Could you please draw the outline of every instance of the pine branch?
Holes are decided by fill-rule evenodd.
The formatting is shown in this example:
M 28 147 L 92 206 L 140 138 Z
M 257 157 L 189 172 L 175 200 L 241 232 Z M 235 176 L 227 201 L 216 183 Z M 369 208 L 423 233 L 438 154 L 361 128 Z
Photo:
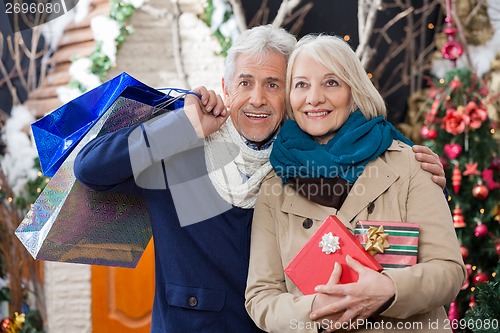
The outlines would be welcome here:
M 466 321 L 474 323 L 481 323 L 483 327 L 479 328 L 479 325 L 474 325 L 478 327 L 472 330 L 477 333 L 486 333 L 497 332 L 493 327 L 485 327 L 484 323 L 493 323 L 499 320 L 500 316 L 500 281 L 497 280 L 478 284 L 475 291 L 475 299 L 476 303 L 475 308 L 468 310 L 465 317 Z M 500 276 L 500 260 L 496 270 L 496 276 Z

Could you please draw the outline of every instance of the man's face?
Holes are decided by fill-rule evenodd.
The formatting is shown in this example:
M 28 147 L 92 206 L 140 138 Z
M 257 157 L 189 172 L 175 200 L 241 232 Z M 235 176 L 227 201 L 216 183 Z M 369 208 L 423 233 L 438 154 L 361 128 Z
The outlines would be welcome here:
M 231 118 L 238 132 L 248 140 L 257 144 L 264 142 L 276 132 L 283 118 L 285 110 L 285 84 L 286 62 L 284 55 L 271 51 L 264 63 L 257 61 L 257 57 L 240 54 L 236 59 L 234 75 L 229 87 L 222 81 L 226 107 L 230 110 Z

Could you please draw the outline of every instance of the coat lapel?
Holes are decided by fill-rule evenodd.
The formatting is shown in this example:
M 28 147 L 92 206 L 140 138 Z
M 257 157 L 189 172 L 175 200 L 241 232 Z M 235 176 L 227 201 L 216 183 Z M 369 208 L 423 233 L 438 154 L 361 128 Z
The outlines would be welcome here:
M 317 204 L 312 201 L 308 200 L 293 189 L 289 186 L 286 186 L 287 190 L 282 204 L 281 210 L 285 213 L 291 214 L 320 221 L 322 221 L 330 215 L 334 215 L 337 211 L 335 208 L 324 206 Z
M 335 214 L 345 223 L 349 223 L 354 217 L 367 207 L 369 203 L 377 199 L 383 193 L 399 178 L 399 174 L 392 168 L 380 157 L 367 164 L 361 176 L 357 180 L 340 210 L 336 211 L 334 208 L 322 206 L 308 200 L 300 195 L 288 186 L 287 187 L 282 206 L 281 208 L 283 212 L 319 220 L 323 220 L 329 215 Z M 388 150 L 402 150 L 397 141 L 394 141 Z
M 351 221 L 354 217 L 367 207 L 369 203 L 374 201 L 392 185 L 399 177 L 398 173 L 389 166 L 383 159 L 379 157 L 368 164 L 362 174 L 357 180 L 344 203 L 338 213 L 339 218 L 347 223 Z

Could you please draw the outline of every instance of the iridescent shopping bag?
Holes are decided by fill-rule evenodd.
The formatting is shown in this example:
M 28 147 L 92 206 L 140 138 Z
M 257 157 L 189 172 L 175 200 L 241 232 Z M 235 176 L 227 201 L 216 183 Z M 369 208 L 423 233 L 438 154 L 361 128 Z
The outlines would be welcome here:
M 120 194 L 96 192 L 85 187 L 75 179 L 73 168 L 75 157 L 85 145 L 96 136 L 139 123 L 143 122 L 182 104 L 181 98 L 163 95 L 163 99 L 146 104 L 147 100 L 137 101 L 137 90 L 142 87 L 128 87 L 123 92 L 83 137 L 64 161 L 54 176 L 47 185 L 15 232 L 17 236 L 35 259 L 54 261 L 127 267 L 135 267 L 152 235 L 148 213 L 143 202 L 135 197 Z
M 138 81 L 125 72 L 91 90 L 60 107 L 32 124 L 32 130 L 43 174 L 52 177 L 57 170 L 82 138 L 99 119 L 119 97 L 127 93 L 129 98 L 152 105 L 157 104 L 164 99 L 164 94 Z M 174 103 L 171 108 L 177 108 L 183 105 Z M 134 86 L 134 90 L 127 89 Z

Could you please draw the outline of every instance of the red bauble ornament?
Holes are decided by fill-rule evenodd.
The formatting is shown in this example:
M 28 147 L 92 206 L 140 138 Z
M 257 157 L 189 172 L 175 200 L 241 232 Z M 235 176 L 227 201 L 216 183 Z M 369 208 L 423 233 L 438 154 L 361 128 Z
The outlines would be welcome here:
M 463 48 L 458 42 L 454 41 L 449 41 L 444 44 L 441 49 L 441 52 L 444 58 L 451 60 L 455 60 L 459 58 L 462 54 L 463 52 Z
M 433 140 L 437 138 L 437 132 L 434 128 L 430 128 L 426 126 L 423 126 L 420 133 L 421 133 L 421 135 L 424 139 Z
M 480 200 L 482 200 L 486 198 L 488 196 L 489 192 L 488 187 L 484 185 L 480 184 L 474 187 L 472 191 L 472 195 L 476 198 Z
M 460 206 L 457 205 L 453 211 L 453 223 L 455 228 L 464 228 L 466 225 L 463 218 L 463 214 L 461 209 Z
M 470 264 L 466 264 L 465 266 L 466 268 L 467 278 L 469 278 L 472 273 L 472 265 Z
M 461 288 L 461 290 L 465 290 L 468 289 L 468 288 L 470 284 L 470 282 L 468 278 L 467 278 Z
M 483 97 L 485 97 L 489 95 L 489 90 L 486 86 L 482 86 L 478 89 L 478 93 Z
M 463 246 L 460 246 L 460 250 L 463 260 L 465 261 L 468 256 L 468 252 L 469 253 L 467 248 Z
M 458 144 L 445 144 L 444 149 L 444 151 L 446 155 L 450 159 L 456 159 L 461 154 L 462 150 L 462 146 L 461 146 Z
M 480 224 L 475 227 L 474 235 L 477 237 L 483 237 L 487 236 L 489 231 L 487 226 L 484 224 Z
M 493 171 L 499 172 L 500 170 L 500 157 L 495 157 L 497 156 L 493 157 L 490 163 L 490 169 L 495 170 Z
M 457 194 L 459 192 L 461 184 L 462 178 L 462 174 L 459 167 L 458 163 L 456 163 L 452 174 L 452 183 L 454 191 Z
M 8 318 L 5 318 L 0 321 L 0 331 L 1 333 L 6 332 L 10 332 L 14 324 L 12 319 Z
M 476 306 L 476 304 L 474 296 L 471 296 L 470 299 L 469 307 L 473 309 L 474 310 Z
M 496 251 L 499 256 L 500 256 L 500 243 L 496 243 L 495 246 Z
M 450 306 L 448 312 L 448 318 L 450 321 L 451 322 L 459 320 L 460 318 L 458 307 L 456 301 L 452 301 L 450 304 Z
M 473 276 L 473 280 L 474 284 L 485 282 L 488 282 L 489 280 L 488 276 L 487 274 L 483 272 L 480 272 Z
M 441 156 L 440 158 L 439 156 L 439 161 L 440 161 L 442 165 L 444 170 L 446 170 L 448 166 L 448 159 L 445 157 Z

